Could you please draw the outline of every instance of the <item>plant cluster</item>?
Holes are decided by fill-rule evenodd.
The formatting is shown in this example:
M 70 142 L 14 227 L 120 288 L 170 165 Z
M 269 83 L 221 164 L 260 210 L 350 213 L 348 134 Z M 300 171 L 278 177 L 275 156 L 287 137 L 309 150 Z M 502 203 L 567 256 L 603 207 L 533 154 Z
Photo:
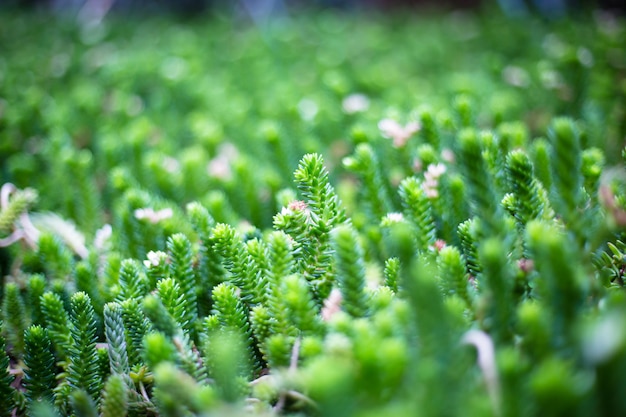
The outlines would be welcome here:
M 0 57 L 0 150 L 4 186 L 0 191 L 0 251 L 2 267 L 0 342 L 0 416 L 299 416 L 462 415 L 527 416 L 625 415 L 626 323 L 626 149 L 620 141 L 626 133 L 625 24 L 602 14 L 586 25 L 454 14 L 433 19 L 319 14 L 236 31 L 237 20 L 218 16 L 186 26 L 156 19 L 139 24 L 112 19 L 93 25 L 50 24 L 32 29 L 42 16 L 20 15 L 0 27 L 0 42 L 8 53 Z M 8 42 L 15 34 L 32 38 L 25 47 Z M 502 36 L 502 23 L 515 37 Z M 529 45 L 519 56 L 519 42 Z

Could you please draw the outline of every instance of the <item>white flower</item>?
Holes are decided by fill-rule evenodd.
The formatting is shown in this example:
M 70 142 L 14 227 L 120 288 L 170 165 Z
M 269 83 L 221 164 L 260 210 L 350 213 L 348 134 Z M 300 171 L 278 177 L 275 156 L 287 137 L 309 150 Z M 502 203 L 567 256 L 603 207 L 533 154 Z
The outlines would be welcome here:
M 576 55 L 580 63 L 584 66 L 588 68 L 592 67 L 594 63 L 594 59 L 593 55 L 589 49 L 583 47 L 579 47 Z
M 144 264 L 147 268 L 159 266 L 162 260 L 166 260 L 168 255 L 161 251 L 149 251 L 147 255 L 148 259 L 143 262 Z
M 422 188 L 428 198 L 433 199 L 439 197 L 438 189 L 439 179 L 446 171 L 446 165 L 439 163 L 435 164 L 430 164 L 424 174 L 424 181 L 422 184 Z
M 451 163 L 451 164 L 455 162 L 455 157 L 454 153 L 451 149 L 447 148 L 444 148 L 441 152 L 441 158 L 446 162 Z
M 446 171 L 446 167 L 445 165 L 441 163 L 436 163 L 438 164 L 430 164 L 427 169 L 426 173 L 424 174 L 425 178 L 439 179 Z
M 392 119 L 383 119 L 378 124 L 379 129 L 384 137 L 392 139 L 393 143 L 393 146 L 397 148 L 404 147 L 412 135 L 420 130 L 421 126 L 418 122 L 409 122 L 403 127 L 396 121 Z
M 350 114 L 361 112 L 368 110 L 370 103 L 368 97 L 363 94 L 357 93 L 348 95 L 342 102 L 342 107 L 345 113 Z
M 436 199 L 439 195 L 437 187 L 438 183 L 434 182 L 434 183 L 425 182 L 421 185 L 425 193 L 427 198 L 432 199 Z
M 158 223 L 163 220 L 169 218 L 173 216 L 173 211 L 171 208 L 167 208 L 157 211 L 151 208 L 142 208 L 134 210 L 134 215 L 136 219 L 143 220 L 147 220 L 154 224 Z
M 404 216 L 402 213 L 398 212 L 392 212 L 387 214 L 383 217 L 381 221 L 381 225 L 385 227 L 393 225 L 393 224 L 402 223 L 405 221 Z
M 288 204 L 288 209 L 294 211 L 304 211 L 308 209 L 307 203 L 301 200 L 294 200 Z
M 530 79 L 528 73 L 522 68 L 515 66 L 509 65 L 504 68 L 502 72 L 502 76 L 505 82 L 510 85 L 517 87 L 527 87 L 530 83 Z
M 105 249 L 112 234 L 112 228 L 110 224 L 105 224 L 103 227 L 97 230 L 94 240 L 94 245 L 96 249 L 101 250 Z
M 299 113 L 301 118 L 306 121 L 310 121 L 314 119 L 317 114 L 319 110 L 318 105 L 312 100 L 307 98 L 303 98 L 297 105 L 297 109 Z
M 212 177 L 228 181 L 232 178 L 232 172 L 231 167 L 232 161 L 236 159 L 239 155 L 237 148 L 231 143 L 226 142 L 219 147 L 217 155 L 210 161 L 207 167 L 208 174 Z
M 188 64 L 184 59 L 177 57 L 173 56 L 169 56 L 162 62 L 160 70 L 163 77 L 173 81 L 178 80 L 184 77 L 187 72 L 188 68 Z
M 163 167 L 167 172 L 172 173 L 172 174 L 177 172 L 180 171 L 180 163 L 176 159 L 172 157 L 166 156 L 163 160 Z
M 228 159 L 223 156 L 217 156 L 210 161 L 207 168 L 208 174 L 212 177 L 225 180 L 228 180 L 232 178 L 232 171 Z

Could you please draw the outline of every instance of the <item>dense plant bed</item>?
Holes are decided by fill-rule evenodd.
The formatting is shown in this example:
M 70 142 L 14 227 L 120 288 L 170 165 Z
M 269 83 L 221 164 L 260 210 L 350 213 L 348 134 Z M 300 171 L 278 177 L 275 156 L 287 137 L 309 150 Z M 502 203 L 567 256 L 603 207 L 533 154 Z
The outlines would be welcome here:
M 317 415 L 322 416 L 441 415 L 550 416 L 626 415 L 626 173 L 624 169 L 626 126 L 626 25 L 602 13 L 583 21 L 508 20 L 496 15 L 451 14 L 390 16 L 318 14 L 251 24 L 241 19 L 216 15 L 183 23 L 162 17 L 139 21 L 113 17 L 102 22 L 78 24 L 40 15 L 0 15 L 0 104 L 2 321 L 0 343 L 0 416 L 101 416 Z

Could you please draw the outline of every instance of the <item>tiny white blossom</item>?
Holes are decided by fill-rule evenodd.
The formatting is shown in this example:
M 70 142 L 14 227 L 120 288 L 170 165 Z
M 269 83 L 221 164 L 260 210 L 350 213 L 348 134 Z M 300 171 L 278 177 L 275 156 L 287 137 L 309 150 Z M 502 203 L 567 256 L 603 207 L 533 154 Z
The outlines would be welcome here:
M 167 172 L 171 173 L 175 173 L 179 171 L 180 171 L 180 163 L 176 159 L 172 157 L 166 156 L 163 161 L 163 167 Z
M 288 209 L 294 211 L 304 211 L 308 209 L 306 202 L 299 200 L 295 200 L 291 202 L 290 202 L 288 206 Z
M 237 148 L 232 143 L 226 142 L 219 147 L 217 155 L 211 160 L 209 162 L 207 169 L 208 174 L 212 177 L 228 181 L 232 178 L 232 171 L 231 167 L 232 163 L 239 155 Z
M 141 208 L 134 211 L 135 218 L 142 220 L 147 220 L 154 224 L 158 223 L 163 220 L 169 218 L 173 216 L 173 212 L 171 208 L 167 208 L 157 211 L 151 208 Z
M 579 47 L 576 55 L 579 62 L 584 66 L 588 68 L 592 67 L 594 63 L 594 60 L 593 55 L 589 49 L 583 47 Z
M 441 153 L 441 156 L 444 161 L 450 163 L 454 163 L 455 161 L 455 157 L 454 153 L 451 149 L 447 148 L 444 148 Z
M 398 122 L 392 119 L 383 119 L 378 124 L 379 129 L 384 137 L 392 139 L 393 146 L 397 148 L 404 147 L 413 134 L 414 134 L 420 130 L 421 126 L 418 122 L 408 122 L 405 126 L 401 126 Z
M 404 216 L 402 213 L 398 212 L 393 212 L 389 213 L 383 218 L 382 223 L 385 224 L 401 223 L 405 221 Z
M 438 164 L 431 164 L 429 165 L 425 174 L 424 173 L 425 177 L 430 178 L 437 179 L 441 177 L 446 171 L 446 167 L 445 165 L 441 163 L 436 163 Z
M 103 227 L 97 230 L 94 240 L 94 244 L 95 248 L 99 250 L 103 250 L 106 246 L 109 240 L 112 235 L 112 228 L 110 224 L 105 224 Z
M 154 267 L 159 266 L 160 263 L 162 259 L 165 259 L 167 255 L 164 252 L 160 251 L 149 251 L 147 255 L 148 259 L 144 261 L 144 265 L 149 268 L 150 267 Z
M 436 183 L 435 186 L 423 184 L 423 189 L 427 198 L 432 199 L 436 199 L 439 195 L 438 189 L 436 187 Z
M 361 112 L 368 110 L 370 103 L 368 97 L 363 94 L 357 93 L 348 95 L 342 102 L 342 107 L 345 113 L 350 114 Z
M 509 65 L 504 68 L 502 72 L 502 76 L 505 82 L 510 85 L 517 87 L 527 87 L 530 83 L 530 78 L 527 72 L 522 68 L 515 66 Z
M 301 118 L 306 121 L 310 121 L 314 119 L 317 114 L 319 110 L 318 105 L 312 100 L 307 98 L 303 98 L 297 105 L 297 109 L 299 113 Z
M 433 199 L 439 197 L 438 187 L 439 183 L 439 179 L 446 171 L 446 165 L 439 163 L 435 164 L 430 164 L 424 174 L 424 181 L 422 184 L 422 188 L 428 198 Z
M 207 168 L 208 174 L 212 177 L 225 180 L 228 180 L 232 178 L 232 172 L 229 160 L 223 156 L 218 156 L 210 160 Z

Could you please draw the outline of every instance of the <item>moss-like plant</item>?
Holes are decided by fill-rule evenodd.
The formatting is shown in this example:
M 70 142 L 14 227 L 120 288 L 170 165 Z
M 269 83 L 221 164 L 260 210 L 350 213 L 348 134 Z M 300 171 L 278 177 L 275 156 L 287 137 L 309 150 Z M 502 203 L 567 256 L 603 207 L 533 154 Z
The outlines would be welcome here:
M 365 268 L 363 258 L 362 250 L 355 232 L 350 226 L 344 225 L 337 227 L 333 232 L 333 243 L 336 256 L 337 273 L 337 278 L 342 295 L 344 308 L 347 313 L 354 317 L 363 317 L 367 312 L 367 306 L 368 302 L 365 290 Z
M 118 374 L 112 374 L 106 381 L 102 394 L 102 398 L 101 413 L 102 417 L 124 417 L 127 415 L 129 406 L 128 403 L 128 386 L 125 384 L 122 376 Z
M 530 16 L 513 19 L 483 11 L 426 19 L 416 15 L 290 14 L 257 27 L 235 24 L 222 12 L 172 26 L 169 17 L 133 22 L 109 14 L 99 23 L 75 25 L 61 18 L 0 11 L 0 178 L 0 416 L 64 417 L 251 416 L 406 416 L 479 415 L 503 417 L 625 415 L 626 353 L 626 161 L 623 86 L 626 34 L 623 20 L 598 12 L 592 20 L 539 20 Z
M 0 395 L 4 400 L 0 409 L 1 416 L 11 416 L 15 405 L 15 390 L 11 385 L 15 377 L 9 372 L 10 368 L 9 365 L 10 363 L 9 358 L 6 352 L 6 346 L 4 338 L 0 335 L 0 347 L 2 350 L 0 354 Z M 0 324 L 4 324 L 1 321 Z
M 99 374 L 96 344 L 96 329 L 94 309 L 89 298 L 85 293 L 79 292 L 72 296 L 70 313 L 71 325 L 70 331 L 71 337 L 71 344 L 68 348 L 68 356 L 69 362 L 67 370 L 67 381 L 72 390 L 77 393 L 76 402 L 82 408 L 89 401 L 99 398 L 102 382 Z
M 56 374 L 55 369 L 55 358 L 52 351 L 52 345 L 46 329 L 36 325 L 28 328 L 25 333 L 25 343 L 24 366 L 25 364 L 24 380 L 25 396 L 31 409 L 36 403 L 41 402 L 52 405 L 54 398 L 53 389 L 55 385 Z

